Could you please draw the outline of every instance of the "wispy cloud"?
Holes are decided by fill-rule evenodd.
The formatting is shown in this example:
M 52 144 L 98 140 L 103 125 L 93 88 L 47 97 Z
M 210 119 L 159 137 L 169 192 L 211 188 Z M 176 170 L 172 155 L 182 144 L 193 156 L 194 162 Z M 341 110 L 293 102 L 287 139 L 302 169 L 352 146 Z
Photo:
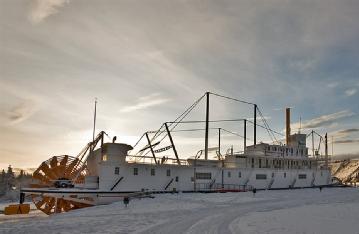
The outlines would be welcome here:
M 344 135 L 344 134 L 347 135 L 352 133 L 359 132 L 359 129 L 357 128 L 349 128 L 351 129 L 346 129 L 338 131 L 337 130 L 337 134 Z
M 51 15 L 58 13 L 59 9 L 70 2 L 70 0 L 36 0 L 34 3 L 30 13 L 29 18 L 32 23 L 39 23 L 41 22 Z
M 336 120 L 347 117 L 351 116 L 354 114 L 350 111 L 348 110 L 344 110 L 342 111 L 326 115 L 323 115 L 319 117 L 309 120 L 303 122 L 301 126 L 302 129 L 318 128 L 319 127 L 325 126 L 331 124 L 333 124 Z M 300 123 L 296 122 L 298 123 L 294 123 L 292 126 L 293 129 L 297 129 L 300 127 Z
M 342 140 L 334 140 L 334 143 L 337 144 L 342 144 L 355 143 L 359 143 L 359 139 L 346 139 Z
M 34 101 L 30 100 L 27 100 L 16 106 L 7 112 L 6 115 L 11 125 L 19 123 L 29 118 L 36 110 L 36 106 Z
M 354 159 L 359 159 L 359 152 L 355 153 L 347 154 L 342 154 L 334 155 L 333 159 L 336 160 Z
M 154 106 L 162 104 L 169 101 L 170 99 L 162 97 L 161 98 L 161 94 L 157 93 L 153 93 L 153 94 L 147 96 L 141 97 L 138 99 L 137 103 L 136 103 L 132 105 L 126 106 L 121 109 L 121 112 L 132 112 L 138 110 L 145 109 Z
M 353 88 L 345 90 L 345 95 L 349 97 L 350 96 L 354 96 L 352 95 L 356 94 L 357 90 L 358 89 Z

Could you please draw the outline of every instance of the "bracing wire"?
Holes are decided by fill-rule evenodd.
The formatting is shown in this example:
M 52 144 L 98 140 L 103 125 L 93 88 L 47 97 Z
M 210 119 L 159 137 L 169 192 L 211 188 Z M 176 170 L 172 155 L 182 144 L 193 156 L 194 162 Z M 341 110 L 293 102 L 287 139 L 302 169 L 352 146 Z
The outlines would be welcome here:
M 181 122 L 197 105 L 203 98 L 206 94 L 204 94 L 198 99 L 188 108 L 179 116 L 172 122 L 169 122 L 169 127 L 171 127 L 174 122 L 175 124 L 175 126 L 171 128 L 170 132 L 171 131 L 179 124 L 176 122 Z M 164 126 L 164 124 L 161 125 L 161 126 L 152 138 L 151 137 L 150 143 L 152 142 L 163 133 L 167 131 L 165 129 L 161 131 L 161 130 Z M 167 132 L 159 141 L 160 142 L 167 136 Z M 148 151 L 143 155 L 147 155 L 149 151 Z M 148 144 L 147 145 L 148 147 Z M 141 154 L 142 156 L 142 153 Z
M 264 117 L 262 113 L 256 104 L 246 101 L 210 92 L 208 93 L 218 97 L 250 105 L 254 105 L 257 109 L 260 117 L 263 123 L 263 125 L 256 123 L 256 125 L 266 130 L 269 136 L 273 142 L 279 143 L 275 135 L 276 134 L 284 136 L 284 134 L 272 130 Z M 187 116 L 198 104 L 203 99 L 206 93 L 198 99 L 180 115 L 173 121 L 168 123 L 169 131 L 172 132 L 179 124 L 188 123 L 195 123 L 206 122 L 204 121 L 183 121 Z M 146 133 L 154 133 L 153 137 L 150 140 L 150 144 L 164 133 L 163 137 L 158 141 L 161 142 L 165 139 L 168 134 L 166 129 L 164 129 L 164 124 L 162 124 L 160 128 L 156 131 L 150 131 Z M 238 121 L 242 121 L 245 119 L 228 119 L 226 120 L 213 120 L 208 122 L 221 122 Z M 134 146 L 137 146 L 145 134 L 144 133 Z M 147 151 L 144 155 L 146 155 L 151 151 L 147 149 Z M 144 152 L 138 152 L 137 154 L 143 155 L 143 153 Z M 246 120 L 253 124 L 254 124 L 254 121 Z M 227 130 L 223 130 L 228 132 L 233 134 L 233 132 Z M 176 130 L 179 131 L 186 131 L 184 130 Z M 195 131 L 193 130 L 185 130 L 188 131 Z M 238 136 L 242 137 L 244 136 L 240 136 L 238 133 Z M 145 145 L 149 147 L 149 144 Z

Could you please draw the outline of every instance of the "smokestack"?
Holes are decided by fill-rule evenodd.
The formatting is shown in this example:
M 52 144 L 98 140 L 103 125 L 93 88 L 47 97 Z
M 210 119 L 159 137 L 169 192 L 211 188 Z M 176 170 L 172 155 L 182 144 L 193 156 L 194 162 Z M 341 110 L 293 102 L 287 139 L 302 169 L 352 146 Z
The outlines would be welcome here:
M 286 145 L 289 145 L 289 138 L 291 133 L 289 132 L 291 131 L 290 128 L 290 108 L 286 108 Z

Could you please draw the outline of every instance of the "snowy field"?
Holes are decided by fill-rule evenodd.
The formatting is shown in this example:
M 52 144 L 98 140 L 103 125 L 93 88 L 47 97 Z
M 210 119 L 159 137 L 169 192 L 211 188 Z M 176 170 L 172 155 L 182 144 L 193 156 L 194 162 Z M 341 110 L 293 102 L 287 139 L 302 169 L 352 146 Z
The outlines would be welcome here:
M 251 192 L 245 193 L 188 194 L 165 194 L 155 195 L 154 199 L 149 198 L 138 200 L 131 200 L 128 209 L 120 202 L 109 205 L 93 207 L 50 216 L 46 216 L 34 210 L 31 215 L 9 216 L 0 215 L 0 233 L 172 233 L 242 233 L 246 234 L 259 233 L 281 234 L 296 233 L 304 234 L 309 233 L 322 234 L 359 234 L 359 188 L 327 188 L 321 192 L 317 189 L 306 189 L 275 191 L 258 191 L 254 198 Z

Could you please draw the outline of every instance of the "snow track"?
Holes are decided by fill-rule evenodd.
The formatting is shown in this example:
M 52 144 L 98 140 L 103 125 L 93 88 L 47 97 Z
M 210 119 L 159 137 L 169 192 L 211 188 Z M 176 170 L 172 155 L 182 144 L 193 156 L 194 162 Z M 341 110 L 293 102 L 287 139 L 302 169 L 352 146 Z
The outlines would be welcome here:
M 37 217 L 33 219 L 17 219 L 16 216 L 11 220 L 0 217 L 0 233 L 42 233 L 45 229 L 47 233 L 172 233 L 222 233 L 274 233 L 278 234 L 285 233 L 338 233 L 338 229 L 345 233 L 359 234 L 359 223 L 357 219 L 359 215 L 359 190 L 352 188 L 325 189 L 321 192 L 317 189 L 306 189 L 275 191 L 259 191 L 254 198 L 251 193 L 186 194 L 157 194 L 155 199 L 132 200 L 128 208 L 124 208 L 123 204 L 119 202 L 110 205 L 94 207 L 46 217 Z

